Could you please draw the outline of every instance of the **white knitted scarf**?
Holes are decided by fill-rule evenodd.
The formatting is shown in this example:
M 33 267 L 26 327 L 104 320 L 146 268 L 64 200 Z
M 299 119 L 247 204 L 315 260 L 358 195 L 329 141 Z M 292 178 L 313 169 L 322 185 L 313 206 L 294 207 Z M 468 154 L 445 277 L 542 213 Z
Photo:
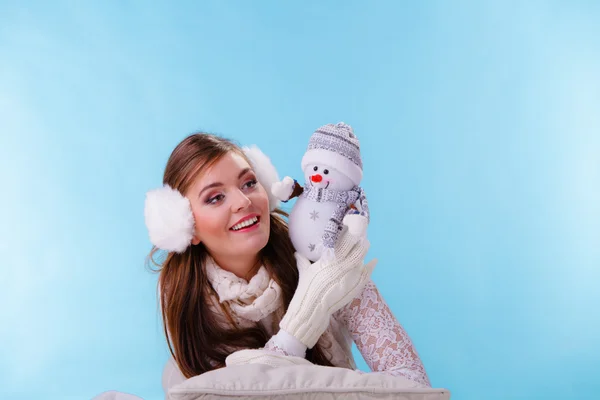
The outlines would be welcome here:
M 220 268 L 209 256 L 206 265 L 207 278 L 218 295 L 220 303 L 227 303 L 236 316 L 257 322 L 261 320 L 281 306 L 281 288 L 277 282 L 270 277 L 264 265 L 260 267 L 257 273 L 248 281 L 242 278 L 238 277 L 233 273 Z
M 265 267 L 261 266 L 257 273 L 249 282 L 228 271 L 222 269 L 209 257 L 206 264 L 207 278 L 217 294 L 219 299 L 212 297 L 215 302 L 226 303 L 230 308 L 238 326 L 244 328 L 250 327 L 256 322 L 261 320 L 274 312 L 282 311 L 282 303 L 281 288 L 274 280 L 269 277 Z M 331 324 L 319 340 L 323 349 L 335 365 L 355 369 L 355 366 L 351 351 L 351 343 L 342 336 L 338 337 L 334 332 L 341 332 L 339 327 L 332 328 Z M 276 333 L 279 328 L 277 319 L 275 319 L 275 325 L 271 327 L 272 334 Z M 213 310 L 221 317 L 220 322 L 227 325 L 227 321 L 219 312 L 217 308 Z M 339 324 L 333 317 L 331 323 Z M 282 319 L 282 314 L 277 316 Z

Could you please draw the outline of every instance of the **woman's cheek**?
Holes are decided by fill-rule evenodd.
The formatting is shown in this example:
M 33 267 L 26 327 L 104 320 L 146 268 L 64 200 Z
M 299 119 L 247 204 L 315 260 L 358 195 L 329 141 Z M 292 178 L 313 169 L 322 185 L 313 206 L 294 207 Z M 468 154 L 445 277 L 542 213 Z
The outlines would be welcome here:
M 261 187 L 259 191 L 258 189 L 254 194 L 252 201 L 261 208 L 269 207 L 268 206 L 268 196 L 266 191 Z
M 202 236 L 208 232 L 206 231 L 211 231 L 214 224 L 215 213 L 211 211 L 208 207 L 197 207 L 193 212 L 196 226 L 195 230 L 198 235 Z

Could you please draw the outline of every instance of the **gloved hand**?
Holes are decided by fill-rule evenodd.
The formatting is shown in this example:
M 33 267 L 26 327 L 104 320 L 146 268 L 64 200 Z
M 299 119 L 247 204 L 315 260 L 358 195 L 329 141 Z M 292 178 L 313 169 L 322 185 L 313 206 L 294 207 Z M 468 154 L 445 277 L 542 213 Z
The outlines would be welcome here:
M 266 364 L 275 367 L 280 367 L 294 365 L 312 365 L 312 363 L 304 358 L 293 356 L 285 355 L 277 352 L 264 349 L 245 349 L 234 352 L 225 359 L 226 366 L 250 364 Z
M 363 232 L 358 235 L 352 233 L 359 233 L 344 226 L 339 236 L 334 249 L 334 258 L 330 261 L 319 260 L 313 263 L 298 253 L 295 254 L 299 273 L 299 283 L 288 309 L 279 327 L 311 349 L 329 325 L 331 315 L 346 305 L 361 292 L 368 281 L 377 262 L 376 258 L 365 265 L 364 258 L 370 246 Z

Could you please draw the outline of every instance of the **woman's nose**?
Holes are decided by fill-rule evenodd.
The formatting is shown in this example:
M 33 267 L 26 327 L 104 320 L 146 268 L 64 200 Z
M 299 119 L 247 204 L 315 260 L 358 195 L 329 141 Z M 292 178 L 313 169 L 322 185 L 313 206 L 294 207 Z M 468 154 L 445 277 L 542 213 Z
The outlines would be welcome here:
M 312 181 L 317 183 L 322 181 L 322 176 L 319 174 L 315 174 L 317 175 L 312 175 L 311 178 Z
M 234 204 L 235 211 L 238 211 L 248 207 L 251 203 L 251 201 L 242 191 L 238 190 Z

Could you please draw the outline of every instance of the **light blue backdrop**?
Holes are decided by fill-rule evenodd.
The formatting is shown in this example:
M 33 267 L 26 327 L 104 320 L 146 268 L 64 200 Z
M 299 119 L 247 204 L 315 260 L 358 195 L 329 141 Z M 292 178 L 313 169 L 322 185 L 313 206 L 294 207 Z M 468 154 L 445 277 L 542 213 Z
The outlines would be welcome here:
M 312 130 L 325 123 L 343 121 L 353 125 L 364 149 L 365 186 L 372 211 L 370 256 L 380 260 L 373 279 L 416 345 L 434 386 L 450 388 L 455 399 L 538 399 L 595 398 L 600 390 L 600 316 L 600 160 L 600 3 L 591 1 L 467 2 L 463 1 L 287 2 L 94 2 L 0 2 L 0 172 L 1 182 L 0 399 L 87 399 L 112 388 L 155 400 L 163 397 L 159 379 L 167 353 L 157 312 L 155 292 L 156 277 L 143 267 L 150 246 L 143 220 L 144 193 L 160 184 L 167 156 L 180 139 L 196 130 L 214 131 L 246 144 L 256 143 L 272 157 L 282 175 L 300 176 L 299 163 Z

